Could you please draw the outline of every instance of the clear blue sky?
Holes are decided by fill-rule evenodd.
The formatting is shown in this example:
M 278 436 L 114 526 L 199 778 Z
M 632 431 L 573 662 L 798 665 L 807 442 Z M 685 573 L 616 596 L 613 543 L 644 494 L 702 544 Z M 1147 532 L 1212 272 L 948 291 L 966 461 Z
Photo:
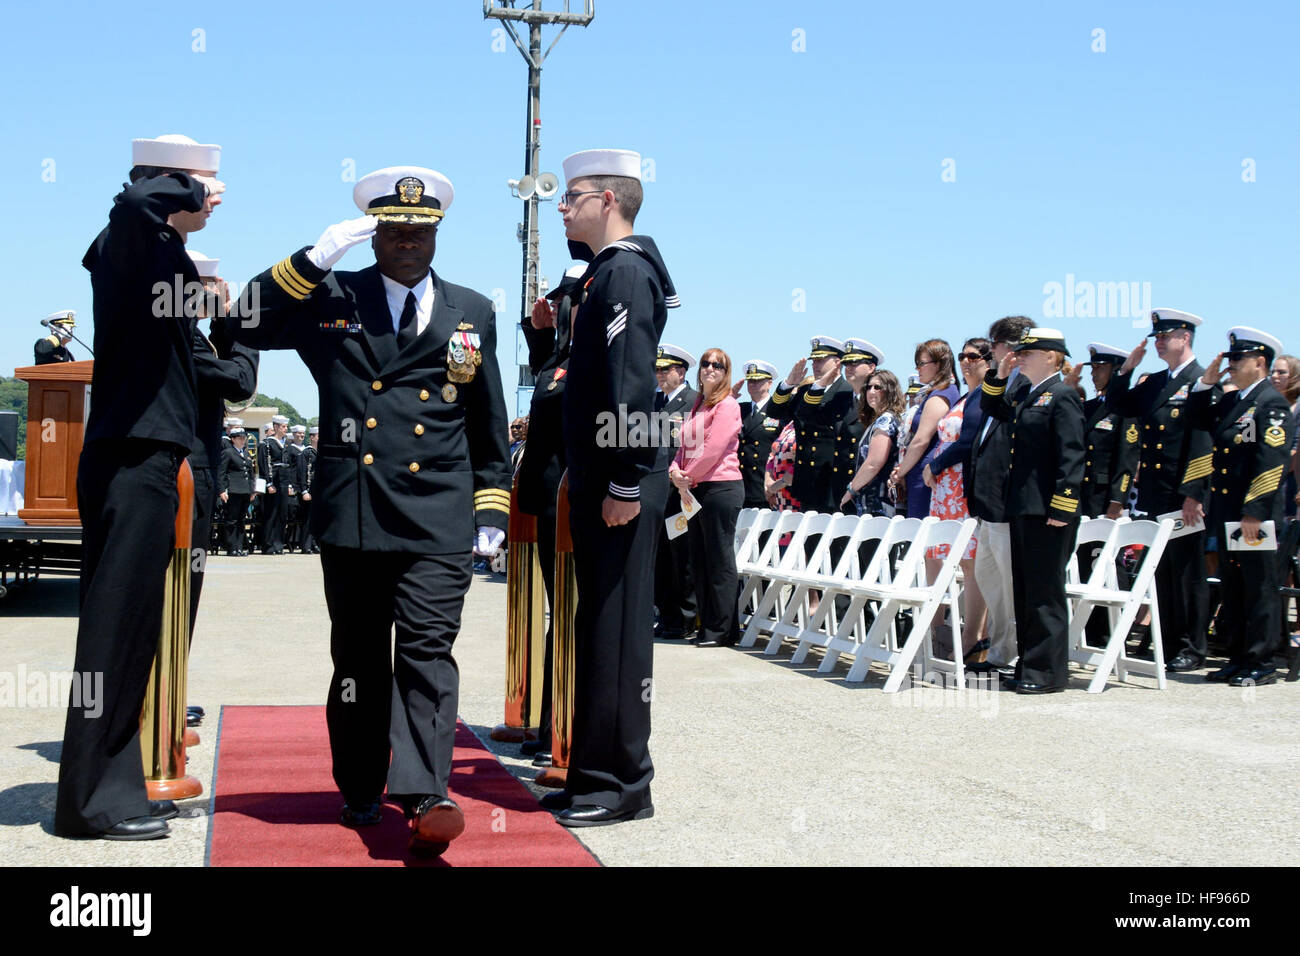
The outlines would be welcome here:
M 1300 72 L 1293 48 L 1300 17 L 1296 3 L 1003 3 L 847 4 L 848 13 L 796 3 L 688 3 L 683 0 L 599 0 L 592 25 L 565 33 L 543 72 L 542 168 L 557 171 L 568 152 L 597 145 L 639 149 L 656 167 L 637 228 L 658 240 L 685 306 L 672 314 L 664 338 L 695 352 L 721 345 L 738 361 L 761 356 L 786 370 L 814 334 L 867 336 L 886 352 L 886 365 L 906 376 L 916 341 L 935 335 L 958 344 L 1004 314 L 1023 313 L 1063 329 L 1077 357 L 1091 338 L 1128 348 L 1141 336 L 1129 315 L 1045 317 L 1047 283 L 1150 283 L 1152 302 L 1206 317 L 1197 353 L 1208 359 L 1232 324 L 1260 325 L 1299 350 Z M 356 211 L 343 172 L 407 163 L 435 167 L 450 177 L 458 194 L 440 234 L 435 269 L 448 280 L 505 297 L 499 354 L 512 407 L 521 248 L 514 235 L 521 209 L 504 184 L 523 171 L 525 65 L 512 43 L 497 53 L 479 0 L 375 3 L 10 4 L 0 44 L 0 195 L 5 209 L 0 374 L 30 362 L 39 319 L 57 308 L 77 308 L 82 338 L 91 335 L 90 283 L 79 262 L 129 169 L 131 138 L 177 132 L 222 145 L 226 202 L 190 245 L 221 260 L 223 277 L 242 282 Z M 293 353 L 264 354 L 261 388 L 315 414 L 316 388 Z M 554 203 L 543 206 L 542 270 L 554 282 L 569 263 Z M 361 269 L 373 261 L 366 246 L 348 253 L 340 268 Z

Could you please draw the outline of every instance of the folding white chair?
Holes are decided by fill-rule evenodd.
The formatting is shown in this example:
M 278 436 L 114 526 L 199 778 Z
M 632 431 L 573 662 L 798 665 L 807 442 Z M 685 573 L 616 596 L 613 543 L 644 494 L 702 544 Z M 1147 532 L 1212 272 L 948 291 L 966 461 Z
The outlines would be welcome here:
M 784 551 L 780 545 L 781 538 L 788 533 L 792 534 L 791 547 L 798 536 L 799 528 L 811 517 L 816 516 L 814 512 L 783 511 L 771 513 L 777 515 L 766 541 L 760 545 L 759 541 L 760 535 L 756 532 L 752 535 L 751 550 L 756 548 L 757 552 L 752 561 L 738 562 L 738 571 L 742 579 L 741 593 L 738 599 L 738 608 L 742 618 L 751 605 L 756 609 L 764 596 L 771 582 L 767 575 L 779 565 L 789 548 Z M 757 633 L 747 644 L 742 639 L 741 646 L 752 646 Z
M 750 617 L 740 643 L 742 647 L 752 646 L 756 642 L 759 631 L 769 631 L 781 620 L 788 605 L 784 592 L 789 583 L 788 574 L 817 566 L 829 543 L 826 532 L 835 516 L 827 514 L 811 514 L 797 527 L 776 564 L 762 572 L 765 589 L 759 597 L 756 610 Z M 815 535 L 817 539 L 810 554 L 806 544 Z
M 1092 588 L 1104 588 L 1113 576 L 1113 567 L 1118 553 L 1117 538 L 1118 528 L 1132 521 L 1127 515 L 1117 519 L 1101 518 L 1083 518 L 1078 527 L 1075 546 L 1067 566 L 1066 582 L 1067 606 L 1072 622 L 1074 614 L 1074 605 L 1083 594 Z M 1096 546 L 1097 550 L 1087 580 L 1083 578 L 1078 555 L 1083 548 Z M 1106 609 L 1108 613 L 1110 629 L 1114 630 L 1119 611 L 1115 606 Z M 1079 646 L 1091 651 L 1105 650 L 1086 645 L 1086 630 Z M 1071 654 L 1077 649 L 1071 644 Z
M 1126 680 L 1128 671 L 1155 677 L 1159 689 L 1166 689 L 1165 665 L 1154 573 L 1175 526 L 1172 520 L 1166 519 L 1160 522 L 1139 521 L 1116 525 L 1113 537 L 1113 555 L 1130 546 L 1141 545 L 1146 549 L 1137 575 L 1130 590 L 1119 588 L 1113 560 L 1099 563 L 1104 575 L 1104 583 L 1094 584 L 1095 572 L 1086 585 L 1075 586 L 1077 595 L 1069 630 L 1071 661 L 1097 667 L 1088 688 L 1088 693 L 1101 693 L 1112 669 L 1117 669 L 1119 680 Z M 1111 634 L 1104 651 L 1092 650 L 1082 643 L 1083 629 L 1093 607 L 1118 608 L 1120 613 L 1112 619 Z M 1128 633 L 1144 605 L 1150 606 L 1153 662 L 1128 656 L 1125 641 Z
M 738 562 L 746 549 L 751 531 L 759 515 L 759 508 L 747 508 L 741 510 L 738 515 L 734 538 L 734 553 Z

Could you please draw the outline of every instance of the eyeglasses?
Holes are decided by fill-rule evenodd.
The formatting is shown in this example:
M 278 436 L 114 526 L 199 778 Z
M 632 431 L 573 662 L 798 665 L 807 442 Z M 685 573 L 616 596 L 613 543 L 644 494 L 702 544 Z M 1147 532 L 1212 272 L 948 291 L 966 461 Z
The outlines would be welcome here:
M 705 360 L 699 361 L 699 366 L 701 370 L 712 368 L 721 371 L 726 371 L 726 367 L 725 363 L 716 362 Z
M 923 361 L 917 363 L 916 368 L 919 369 L 928 365 L 935 364 L 939 363 L 935 360 L 932 359 Z
M 878 384 L 871 384 L 865 387 L 867 391 L 885 391 L 885 386 Z
M 598 193 L 602 193 L 606 190 L 585 190 L 579 191 L 569 190 L 561 194 L 559 201 L 565 205 L 572 206 L 576 198 L 584 195 Z
M 962 361 L 972 361 L 987 360 L 986 356 L 980 353 L 970 352 L 964 352 L 959 355 L 959 359 Z

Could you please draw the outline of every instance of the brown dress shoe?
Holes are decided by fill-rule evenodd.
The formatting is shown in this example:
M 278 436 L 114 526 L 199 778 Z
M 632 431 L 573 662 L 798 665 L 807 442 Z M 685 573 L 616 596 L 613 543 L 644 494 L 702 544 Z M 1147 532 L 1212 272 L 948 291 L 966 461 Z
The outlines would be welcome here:
M 449 798 L 441 795 L 429 795 L 414 809 L 411 823 L 412 827 L 409 848 L 415 854 L 425 856 L 436 856 L 445 851 L 450 843 L 464 832 L 465 822 L 463 813 L 457 804 Z

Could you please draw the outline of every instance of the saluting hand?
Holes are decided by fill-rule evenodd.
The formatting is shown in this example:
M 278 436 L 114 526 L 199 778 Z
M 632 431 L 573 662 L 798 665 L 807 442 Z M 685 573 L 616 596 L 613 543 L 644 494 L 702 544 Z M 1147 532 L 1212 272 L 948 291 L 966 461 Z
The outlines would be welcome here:
M 371 238 L 377 230 L 378 220 L 375 216 L 366 215 L 353 219 L 344 221 L 328 227 L 307 254 L 308 259 L 318 268 L 326 270 L 331 269 L 350 248 Z
M 531 324 L 534 329 L 556 328 L 556 313 L 549 301 L 544 297 L 539 296 L 533 307 L 531 315 Z
M 742 390 L 745 384 L 745 379 L 742 378 L 733 385 L 731 392 L 733 398 L 739 398 Z
M 833 359 L 828 362 L 827 367 L 823 374 L 816 379 L 816 384 L 821 387 L 826 387 L 833 383 L 839 376 L 840 372 L 840 359 Z
M 1014 352 L 1008 352 L 999 363 L 997 377 L 1001 379 L 1007 379 L 1017 363 L 1017 354 Z
M 1216 356 L 1210 363 L 1206 369 L 1202 377 L 1201 382 L 1208 386 L 1213 386 L 1218 384 L 1224 373 L 1221 370 L 1222 363 L 1225 356 L 1225 352 L 1220 352 Z
M 1147 338 L 1144 337 L 1132 351 L 1129 356 L 1120 368 L 1120 374 L 1128 374 L 1138 367 L 1141 363 L 1145 355 L 1147 347 Z
M 801 358 L 795 363 L 785 381 L 786 385 L 793 388 L 803 381 L 807 364 L 807 359 Z

